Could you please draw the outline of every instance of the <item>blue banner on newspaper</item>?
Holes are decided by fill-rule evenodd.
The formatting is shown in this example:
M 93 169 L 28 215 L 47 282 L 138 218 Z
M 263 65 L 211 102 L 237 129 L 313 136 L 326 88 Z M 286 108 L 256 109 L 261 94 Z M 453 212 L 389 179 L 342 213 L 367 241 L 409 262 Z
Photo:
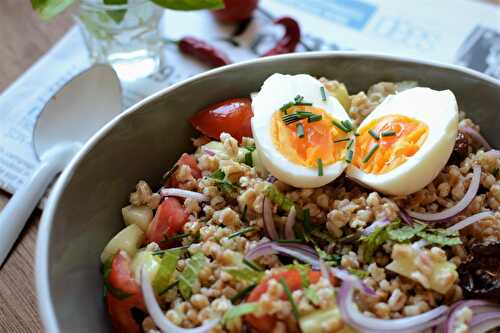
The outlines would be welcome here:
M 363 30 L 366 25 L 378 8 L 373 4 L 358 0 L 306 0 L 277 0 L 285 4 L 297 8 L 326 19 L 349 27 L 356 30 Z

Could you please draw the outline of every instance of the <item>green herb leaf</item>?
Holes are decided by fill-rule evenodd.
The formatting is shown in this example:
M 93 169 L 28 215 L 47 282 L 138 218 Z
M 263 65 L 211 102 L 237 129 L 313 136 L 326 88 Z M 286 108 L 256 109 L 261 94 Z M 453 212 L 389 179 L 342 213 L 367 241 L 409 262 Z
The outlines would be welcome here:
M 162 294 L 164 291 L 172 282 L 177 263 L 179 259 L 181 253 L 180 249 L 176 251 L 169 251 L 165 252 L 162 258 L 157 272 L 153 280 L 152 284 L 154 291 L 158 294 Z
M 279 282 L 282 286 L 284 290 L 289 302 L 290 302 L 292 309 L 292 313 L 296 321 L 299 322 L 300 317 L 297 305 L 294 300 L 291 292 L 288 286 L 283 277 L 281 277 L 279 281 Z
M 384 231 L 385 227 L 377 226 L 373 232 L 367 236 L 364 236 L 360 238 L 364 245 L 364 254 L 363 258 L 366 263 L 371 261 L 373 257 L 374 252 L 388 239 L 387 233 Z
M 366 271 L 359 269 L 350 268 L 346 269 L 352 274 L 362 279 L 363 279 L 369 276 L 369 273 Z
M 62 12 L 76 0 L 31 0 L 32 7 L 39 15 L 43 20 L 49 20 Z
M 160 6 L 168 9 L 177 10 L 187 11 L 191 10 L 208 9 L 220 9 L 224 8 L 224 0 L 150 0 Z
M 316 252 L 317 252 L 319 257 L 328 265 L 333 266 L 339 266 L 341 261 L 341 256 L 337 254 L 329 254 L 325 252 L 325 251 L 318 247 L 315 247 Z
M 206 257 L 201 252 L 197 252 L 189 259 L 186 266 L 182 272 L 179 277 L 179 290 L 184 299 L 188 299 L 191 297 L 192 293 L 193 286 L 197 280 L 199 273 L 206 263 Z
M 260 272 L 264 272 L 264 268 L 262 267 L 258 264 L 251 260 L 244 258 L 242 262 L 247 266 L 254 270 L 255 271 Z
M 278 205 L 281 210 L 288 212 L 294 205 L 294 203 L 277 189 L 274 185 L 269 185 L 266 190 L 265 194 L 274 204 Z
M 126 14 L 127 10 L 128 9 L 112 9 L 114 10 L 110 10 L 106 11 L 107 15 L 113 19 L 116 23 L 120 23 L 124 18 Z M 114 6 L 121 5 L 126 5 L 128 2 L 128 0 L 103 0 L 104 5 L 116 5 Z
M 239 187 L 239 186 L 236 185 L 226 180 L 225 181 L 226 176 L 224 172 L 220 169 L 210 175 L 209 178 L 213 179 L 220 190 L 226 193 L 232 193 L 238 191 Z
M 416 225 L 410 226 L 404 226 L 400 228 L 388 228 L 387 232 L 388 234 L 389 239 L 393 240 L 397 242 L 403 242 L 408 241 L 414 237 L 420 232 L 424 230 L 426 227 L 426 225 L 418 223 L 414 224 Z
M 244 163 L 249 166 L 252 167 L 253 167 L 253 162 L 252 151 L 247 151 L 249 152 L 245 153 L 244 158 Z
M 255 271 L 255 270 L 250 268 L 244 267 L 240 267 L 242 268 L 230 268 L 224 269 L 225 272 L 231 275 L 235 278 L 244 282 L 253 283 L 259 283 L 264 276 L 264 272 Z
M 231 308 L 225 313 L 222 319 L 222 324 L 224 325 L 233 320 L 247 314 L 254 313 L 260 310 L 260 305 L 257 303 L 244 303 L 239 305 L 238 305 Z
M 311 287 L 308 287 L 304 289 L 304 293 L 305 295 L 311 302 L 312 303 L 316 305 L 320 303 L 320 298 L 316 290 Z
M 443 228 L 443 231 L 438 230 L 433 233 L 429 232 L 425 232 L 423 231 L 418 233 L 418 236 L 426 240 L 430 243 L 437 244 L 443 246 L 453 246 L 462 244 L 461 240 L 457 233 L 453 234 L 447 233 Z

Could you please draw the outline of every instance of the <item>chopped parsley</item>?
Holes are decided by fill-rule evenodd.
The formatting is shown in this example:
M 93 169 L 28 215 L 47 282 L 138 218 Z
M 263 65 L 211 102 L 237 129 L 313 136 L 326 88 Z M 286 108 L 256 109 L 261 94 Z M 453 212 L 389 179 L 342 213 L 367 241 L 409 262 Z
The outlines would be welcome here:
M 239 187 L 239 186 L 234 184 L 227 180 L 226 181 L 226 176 L 224 172 L 220 169 L 217 170 L 208 177 L 215 181 L 218 188 L 222 191 L 226 193 L 232 193 L 238 191 Z
M 249 285 L 240 291 L 236 294 L 230 299 L 233 304 L 238 302 L 246 298 L 258 284 L 254 283 Z

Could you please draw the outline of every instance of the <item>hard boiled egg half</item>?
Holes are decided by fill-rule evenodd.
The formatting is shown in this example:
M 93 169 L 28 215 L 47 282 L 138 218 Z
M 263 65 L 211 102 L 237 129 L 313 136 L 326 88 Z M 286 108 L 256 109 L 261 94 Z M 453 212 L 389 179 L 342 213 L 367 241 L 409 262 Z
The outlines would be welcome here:
M 458 112 L 457 103 L 454 95 L 450 90 L 438 91 L 421 87 L 416 87 L 388 97 L 359 125 L 355 142 L 352 163 L 347 170 L 347 175 L 351 178 L 374 189 L 384 193 L 395 195 L 406 195 L 422 189 L 434 179 L 446 164 L 452 152 L 455 142 L 458 129 Z
M 259 155 L 266 169 L 277 178 L 288 184 L 302 188 L 313 188 L 323 186 L 338 177 L 343 172 L 347 165 L 345 157 L 349 147 L 354 143 L 350 140 L 354 133 L 344 131 L 340 128 L 352 126 L 349 117 L 340 103 L 326 92 L 321 82 L 309 75 L 304 74 L 294 75 L 273 74 L 264 83 L 258 94 L 253 98 L 252 107 L 254 115 L 251 121 L 253 135 Z

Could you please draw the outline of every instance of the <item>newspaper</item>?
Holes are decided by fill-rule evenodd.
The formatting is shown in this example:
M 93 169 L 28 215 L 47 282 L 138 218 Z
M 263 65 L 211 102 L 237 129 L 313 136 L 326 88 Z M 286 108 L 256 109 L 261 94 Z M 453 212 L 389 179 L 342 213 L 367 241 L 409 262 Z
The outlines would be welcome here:
M 282 34 L 282 28 L 272 24 L 273 18 L 284 15 L 292 16 L 299 21 L 303 33 L 299 52 L 317 50 L 358 50 L 392 54 L 459 64 L 469 67 L 500 79 L 500 7 L 467 0 L 421 0 L 417 1 L 383 0 L 261 0 L 259 9 L 252 20 L 236 26 L 218 24 L 208 12 L 182 12 L 166 11 L 160 26 L 162 35 L 168 39 L 177 39 L 186 35 L 193 35 L 206 40 L 225 51 L 234 62 L 257 57 L 272 47 Z M 84 42 L 78 30 L 75 26 L 42 58 L 0 96 L 0 188 L 12 193 L 24 182 L 38 163 L 32 147 L 32 129 L 38 114 L 50 97 L 71 78 L 90 66 Z M 174 45 L 166 45 L 164 49 L 165 63 L 159 72 L 147 78 L 130 82 L 122 82 L 124 107 L 128 107 L 156 91 L 207 69 L 204 65 L 180 54 Z

